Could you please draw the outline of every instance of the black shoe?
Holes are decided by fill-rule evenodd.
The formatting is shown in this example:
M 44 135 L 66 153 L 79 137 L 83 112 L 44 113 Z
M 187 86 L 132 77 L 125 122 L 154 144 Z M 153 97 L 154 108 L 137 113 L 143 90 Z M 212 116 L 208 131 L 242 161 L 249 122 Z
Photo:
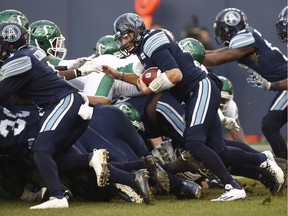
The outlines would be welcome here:
M 177 199 L 199 199 L 201 196 L 203 191 L 201 186 L 196 183 L 192 181 L 187 180 L 183 180 L 182 185 L 179 189 L 177 187 L 175 190 L 175 194 Z
M 269 189 L 270 192 L 274 195 L 278 192 L 279 186 L 279 184 L 277 180 L 272 176 L 271 176 L 269 172 L 262 171 L 262 174 L 259 175 L 258 179 L 265 187 L 265 188 Z
M 150 204 L 152 196 L 152 194 L 150 192 L 149 183 L 148 185 L 148 180 L 149 176 L 148 175 L 148 171 L 145 169 L 141 169 L 139 170 L 134 172 L 135 176 L 136 189 L 138 193 L 142 196 L 143 199 L 145 204 Z
M 70 202 L 71 200 L 72 202 L 74 198 L 72 192 L 68 189 L 63 192 L 63 196 Z
M 204 166 L 205 165 L 193 157 L 189 151 L 183 151 L 181 155 L 181 159 L 184 160 L 190 172 L 195 173 L 197 173 L 206 178 L 211 179 L 215 178 L 214 174 L 207 168 Z
M 170 188 L 170 183 L 168 175 L 166 171 L 161 167 L 157 161 L 157 160 L 153 155 L 149 155 L 143 158 L 147 169 L 149 172 L 150 176 L 155 182 L 160 189 L 166 192 L 169 192 Z

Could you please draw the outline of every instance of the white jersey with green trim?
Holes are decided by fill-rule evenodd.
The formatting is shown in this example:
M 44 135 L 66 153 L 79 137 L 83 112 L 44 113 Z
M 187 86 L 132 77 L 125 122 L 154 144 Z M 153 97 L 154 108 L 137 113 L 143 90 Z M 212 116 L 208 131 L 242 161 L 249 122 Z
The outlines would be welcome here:
M 142 92 L 134 85 L 118 80 L 114 80 L 110 78 L 103 73 L 92 73 L 87 76 L 83 91 L 87 95 L 92 95 L 105 96 L 112 100 L 113 100 L 121 96 L 124 97 L 129 97 L 142 95 Z M 119 71 L 127 73 L 134 73 L 140 75 L 143 73 L 144 69 L 137 57 L 133 55 L 123 59 L 120 59 L 112 55 L 106 55 L 101 55 L 91 60 L 100 65 L 107 65 L 118 70 Z
M 236 102 L 234 100 L 230 100 L 227 102 L 227 106 L 224 110 L 220 110 L 223 112 L 224 116 L 230 117 L 236 120 L 239 118 L 238 112 L 238 108 Z

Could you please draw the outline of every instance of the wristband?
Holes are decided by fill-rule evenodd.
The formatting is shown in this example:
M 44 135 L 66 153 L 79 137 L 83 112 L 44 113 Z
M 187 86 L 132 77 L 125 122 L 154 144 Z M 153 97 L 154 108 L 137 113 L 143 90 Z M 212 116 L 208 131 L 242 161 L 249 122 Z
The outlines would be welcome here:
M 78 77 L 82 76 L 82 74 L 80 70 L 76 69 L 73 71 L 75 71 L 76 77 Z
M 158 76 L 150 83 L 148 87 L 155 93 L 157 93 L 171 88 L 175 86 L 176 85 L 172 83 L 167 76 L 165 72 L 162 73 Z

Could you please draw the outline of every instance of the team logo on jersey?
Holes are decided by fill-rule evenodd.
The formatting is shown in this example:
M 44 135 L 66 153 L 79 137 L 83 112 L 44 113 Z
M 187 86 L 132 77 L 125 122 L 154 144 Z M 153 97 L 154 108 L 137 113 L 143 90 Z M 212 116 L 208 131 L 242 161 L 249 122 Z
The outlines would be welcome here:
M 12 43 L 17 41 L 20 37 L 21 35 L 21 31 L 19 27 L 15 25 L 11 24 L 12 25 L 8 25 L 3 28 L 2 33 L 2 37 L 3 37 L 5 41 Z
M 241 18 L 240 14 L 238 12 L 234 11 L 231 11 L 227 12 L 224 16 L 224 21 L 227 25 L 231 26 L 235 26 L 240 22 Z
M 252 53 L 249 57 L 249 59 L 255 63 L 257 65 L 259 61 L 260 55 L 258 55 L 258 54 L 254 52 L 255 53 Z

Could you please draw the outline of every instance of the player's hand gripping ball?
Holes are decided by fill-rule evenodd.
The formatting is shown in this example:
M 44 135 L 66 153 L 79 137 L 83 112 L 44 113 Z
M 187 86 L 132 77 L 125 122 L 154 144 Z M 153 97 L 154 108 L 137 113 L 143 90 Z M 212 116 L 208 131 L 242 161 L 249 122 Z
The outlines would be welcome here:
M 142 75 L 142 80 L 148 87 L 149 85 L 155 78 L 161 74 L 161 71 L 157 68 L 159 67 L 151 67 L 147 69 L 147 71 L 146 69 Z

